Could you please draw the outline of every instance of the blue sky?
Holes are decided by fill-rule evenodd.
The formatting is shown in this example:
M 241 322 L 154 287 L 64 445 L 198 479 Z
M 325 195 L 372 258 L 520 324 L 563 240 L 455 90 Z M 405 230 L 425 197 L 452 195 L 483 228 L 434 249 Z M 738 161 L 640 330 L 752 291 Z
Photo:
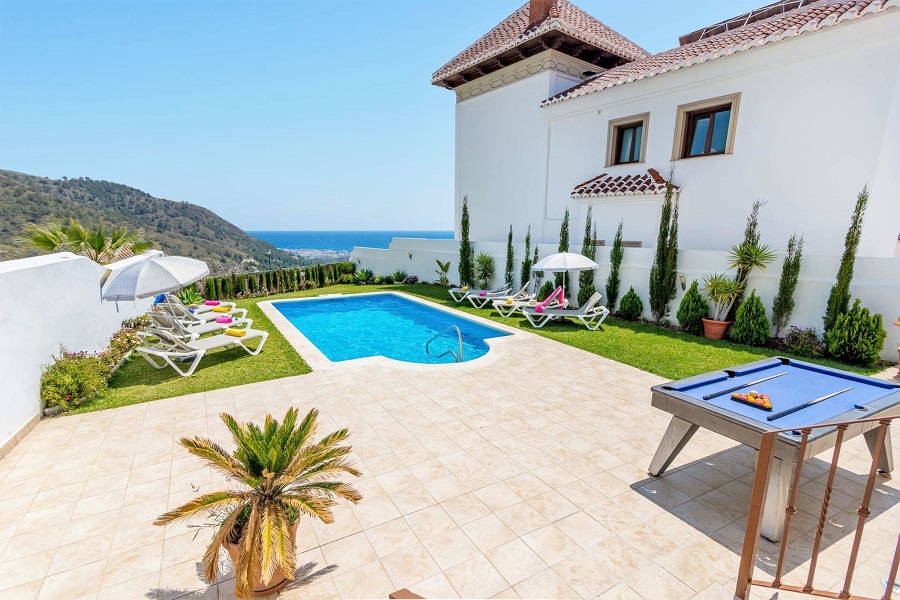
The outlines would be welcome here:
M 522 0 L 240 1 L 0 0 L 0 167 L 53 178 L 84 176 L 127 184 L 159 197 L 202 204 L 245 229 L 315 230 L 320 229 L 452 229 L 454 93 L 430 85 L 430 74 L 520 6 Z M 677 45 L 677 36 L 765 4 L 762 0 L 633 0 L 576 0 L 576 4 L 653 53 Z

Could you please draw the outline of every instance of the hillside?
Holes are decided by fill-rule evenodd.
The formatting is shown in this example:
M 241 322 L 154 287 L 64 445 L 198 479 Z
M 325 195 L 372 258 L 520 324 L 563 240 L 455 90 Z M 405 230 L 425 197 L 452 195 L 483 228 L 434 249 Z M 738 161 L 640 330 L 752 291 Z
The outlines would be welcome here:
M 115 226 L 124 225 L 131 229 L 142 231 L 144 236 L 167 254 L 189 256 L 206 261 L 214 274 L 268 269 L 271 259 L 274 266 L 298 266 L 301 262 L 270 244 L 251 236 L 206 208 L 188 203 L 156 198 L 137 189 L 120 184 L 86 178 L 54 180 L 0 169 L 0 260 L 8 260 L 40 254 L 18 238 L 23 228 L 29 222 L 42 223 L 48 220 L 66 220 L 71 217 L 88 224 L 100 221 Z

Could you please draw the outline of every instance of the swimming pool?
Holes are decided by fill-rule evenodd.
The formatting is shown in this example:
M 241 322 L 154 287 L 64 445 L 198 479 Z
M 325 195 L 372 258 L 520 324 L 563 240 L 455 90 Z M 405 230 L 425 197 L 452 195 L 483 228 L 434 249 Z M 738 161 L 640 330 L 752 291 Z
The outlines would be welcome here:
M 429 344 L 431 355 L 426 354 L 425 346 L 429 339 L 451 325 L 458 327 L 462 335 L 463 347 L 463 359 L 467 362 L 484 355 L 490 350 L 485 340 L 510 335 L 505 332 L 401 296 L 389 293 L 375 293 L 326 298 L 277 301 L 271 304 L 331 361 L 336 362 L 368 357 L 381 356 L 405 362 L 432 364 L 453 363 L 456 359 L 450 354 L 438 357 L 447 350 L 459 353 L 459 342 L 455 331 L 449 330 Z

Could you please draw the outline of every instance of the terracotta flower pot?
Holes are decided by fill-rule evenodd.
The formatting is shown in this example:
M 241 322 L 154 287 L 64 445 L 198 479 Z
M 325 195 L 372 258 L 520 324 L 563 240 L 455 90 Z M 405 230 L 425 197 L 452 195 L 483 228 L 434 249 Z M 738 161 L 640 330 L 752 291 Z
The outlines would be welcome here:
M 706 338 L 716 340 L 722 340 L 728 327 L 732 323 L 729 321 L 719 321 L 711 319 L 702 318 L 704 329 L 704 334 Z
M 273 594 L 280 590 L 288 584 L 289 580 L 280 566 L 277 566 L 271 579 L 266 583 L 258 582 L 254 589 L 253 597 L 261 597 Z M 237 544 L 226 542 L 225 546 L 234 565 L 236 563 L 238 548 Z M 299 522 L 299 518 L 291 527 L 291 537 L 296 539 L 296 533 Z

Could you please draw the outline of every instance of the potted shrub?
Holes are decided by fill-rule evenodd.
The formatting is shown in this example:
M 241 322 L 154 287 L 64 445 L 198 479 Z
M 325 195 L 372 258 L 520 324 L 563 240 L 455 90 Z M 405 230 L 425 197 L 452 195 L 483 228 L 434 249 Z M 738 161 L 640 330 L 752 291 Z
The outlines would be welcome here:
M 731 308 L 743 289 L 743 284 L 724 274 L 713 274 L 704 278 L 704 296 L 713 303 L 713 318 L 702 318 L 704 333 L 706 338 L 718 340 L 723 339 L 726 329 L 731 323 L 725 319 Z
M 249 423 L 240 423 L 224 412 L 221 417 L 232 434 L 236 449 L 232 454 L 206 437 L 182 438 L 179 443 L 237 484 L 235 488 L 204 494 L 157 518 L 153 523 L 160 526 L 195 517 L 212 518 L 214 533 L 202 561 L 205 579 L 212 584 L 218 575 L 218 558 L 221 548 L 228 552 L 234 565 L 235 593 L 240 599 L 275 593 L 294 578 L 296 529 L 300 516 L 306 515 L 328 523 L 334 522 L 331 509 L 341 498 L 357 504 L 361 496 L 351 485 L 336 478 L 341 474 L 361 475 L 348 460 L 351 446 L 339 444 L 349 436 L 348 429 L 337 430 L 318 441 L 312 439 L 316 432 L 318 411 L 314 409 L 298 424 L 298 409 L 290 408 L 280 424 L 268 415 L 262 427 Z

